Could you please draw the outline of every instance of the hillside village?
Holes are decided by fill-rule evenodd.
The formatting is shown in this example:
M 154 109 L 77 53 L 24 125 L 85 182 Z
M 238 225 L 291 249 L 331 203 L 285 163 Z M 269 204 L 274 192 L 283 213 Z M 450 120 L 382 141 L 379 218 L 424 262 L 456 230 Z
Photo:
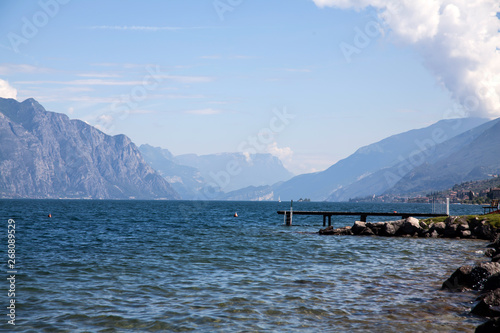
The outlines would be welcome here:
M 419 203 L 444 202 L 446 198 L 450 198 L 450 203 L 477 204 L 485 204 L 491 202 L 492 199 L 500 199 L 500 175 L 490 175 L 491 179 L 472 181 L 470 181 L 455 185 L 449 189 L 437 192 L 432 192 L 424 195 L 420 194 L 416 194 L 412 196 L 387 195 L 387 194 L 376 196 L 376 195 L 368 197 L 351 199 L 348 201 L 353 202 L 394 202 Z

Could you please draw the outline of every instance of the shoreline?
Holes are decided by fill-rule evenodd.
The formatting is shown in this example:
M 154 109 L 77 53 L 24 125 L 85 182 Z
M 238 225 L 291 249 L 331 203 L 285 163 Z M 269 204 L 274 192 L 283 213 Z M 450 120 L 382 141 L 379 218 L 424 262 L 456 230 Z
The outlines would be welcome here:
M 319 235 L 383 236 L 381 237 L 428 238 L 474 239 L 491 241 L 486 247 L 485 256 L 492 259 L 489 261 L 484 261 L 474 265 L 465 265 L 458 268 L 442 285 L 441 290 L 447 290 L 451 292 L 476 291 L 477 297 L 469 313 L 487 320 L 476 328 L 475 333 L 500 332 L 500 228 L 496 227 L 498 223 L 498 215 L 489 219 L 486 215 L 452 216 L 442 218 L 421 220 L 411 217 L 395 221 L 379 222 L 366 222 L 356 221 L 353 225 L 336 229 L 331 226 L 319 230 Z

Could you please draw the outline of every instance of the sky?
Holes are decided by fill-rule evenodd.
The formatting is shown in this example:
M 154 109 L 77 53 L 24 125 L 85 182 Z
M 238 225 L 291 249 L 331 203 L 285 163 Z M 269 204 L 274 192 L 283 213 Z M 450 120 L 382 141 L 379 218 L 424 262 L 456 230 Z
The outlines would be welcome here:
M 137 145 L 148 144 L 168 149 L 175 155 L 190 153 L 207 154 L 226 152 L 269 153 L 279 157 L 287 168 L 295 174 L 320 171 L 353 153 L 360 147 L 411 129 L 425 127 L 442 119 L 469 116 L 492 118 L 500 117 L 499 3 L 492 0 L 354 0 L 185 0 L 139 1 L 51 0 L 29 1 L 0 0 L 0 97 L 15 98 L 20 101 L 33 97 L 48 110 L 67 114 L 71 118 L 81 119 L 110 135 L 127 134 Z

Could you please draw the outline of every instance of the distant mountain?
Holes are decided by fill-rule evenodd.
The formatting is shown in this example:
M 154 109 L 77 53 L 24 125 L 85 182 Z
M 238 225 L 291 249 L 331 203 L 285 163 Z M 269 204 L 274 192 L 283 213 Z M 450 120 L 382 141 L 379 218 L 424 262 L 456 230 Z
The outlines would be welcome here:
M 482 126 L 483 131 L 470 136 L 471 140 L 445 158 L 427 162 L 415 168 L 395 184 L 387 193 L 398 194 L 416 193 L 437 190 L 443 190 L 451 187 L 455 184 L 461 183 L 466 181 L 486 179 L 489 174 L 496 174 L 500 173 L 500 119 L 496 119 Z
M 109 136 L 80 120 L 70 120 L 66 115 L 47 111 L 34 99 L 28 99 L 21 103 L 15 100 L 0 98 L 0 198 L 78 198 L 123 199 L 133 198 L 144 199 L 178 199 L 179 195 L 172 188 L 165 179 L 158 174 L 144 161 L 137 147 L 124 135 Z
M 274 199 L 274 195 L 271 186 L 267 185 L 265 186 L 258 186 L 260 187 L 251 186 L 238 190 L 223 194 L 220 198 L 222 200 L 247 201 L 268 201 Z
M 282 200 L 297 199 L 301 197 L 310 198 L 314 201 L 332 200 L 336 201 L 349 200 L 346 196 L 333 197 L 335 193 L 345 187 L 371 175 L 381 169 L 392 166 L 410 157 L 412 153 L 418 152 L 428 146 L 430 142 L 445 141 L 486 122 L 486 119 L 474 118 L 443 120 L 422 129 L 417 129 L 391 136 L 376 143 L 358 149 L 355 153 L 333 165 L 325 171 L 297 176 L 283 183 L 272 187 L 274 199 L 280 196 Z
M 142 144 L 139 148 L 146 161 L 164 177 L 181 195 L 183 199 L 192 199 L 247 200 L 233 198 L 225 193 L 236 191 L 246 187 L 265 187 L 278 182 L 289 179 L 293 176 L 282 164 L 278 158 L 270 154 L 257 154 L 246 156 L 241 153 L 225 153 L 205 155 L 187 154 L 174 156 L 166 149 Z M 253 200 L 253 195 L 245 194 L 237 198 L 247 198 Z
M 440 143 L 431 139 L 427 139 L 426 144 L 421 144 L 422 148 L 414 151 L 410 155 L 394 165 L 380 170 L 362 179 L 344 187 L 334 192 L 329 196 L 328 201 L 345 201 L 351 198 L 356 198 L 374 195 L 389 194 L 403 194 L 405 190 L 392 188 L 406 176 L 412 173 L 420 168 L 438 161 L 448 159 L 459 151 L 464 147 L 476 139 L 498 122 L 498 120 L 493 120 L 480 125 Z M 433 191 L 439 188 L 438 183 L 432 182 L 430 187 L 427 187 L 427 191 Z M 457 178 L 450 175 L 452 179 Z M 401 184 L 397 186 L 406 186 Z
M 207 183 L 218 187 L 221 191 L 226 192 L 234 191 L 249 186 L 260 186 L 269 185 L 289 179 L 294 175 L 286 169 L 278 158 L 270 154 L 254 154 L 246 156 L 242 153 L 219 153 L 221 154 L 200 155 L 191 154 L 175 156 L 174 161 L 179 164 L 193 167 L 200 171 L 201 175 Z
M 174 161 L 174 156 L 166 149 L 143 144 L 139 148 L 146 161 L 162 176 L 168 181 L 177 192 L 181 195 L 182 199 L 190 200 L 197 199 L 212 199 L 217 198 L 223 193 L 216 187 L 210 187 L 197 168 L 179 164 Z

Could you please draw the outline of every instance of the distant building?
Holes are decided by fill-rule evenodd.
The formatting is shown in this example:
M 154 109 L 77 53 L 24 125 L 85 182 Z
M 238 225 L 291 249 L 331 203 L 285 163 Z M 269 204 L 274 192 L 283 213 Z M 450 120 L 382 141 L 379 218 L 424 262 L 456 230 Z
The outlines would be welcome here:
M 489 197 L 492 199 L 500 199 L 500 188 L 493 188 L 490 190 Z

